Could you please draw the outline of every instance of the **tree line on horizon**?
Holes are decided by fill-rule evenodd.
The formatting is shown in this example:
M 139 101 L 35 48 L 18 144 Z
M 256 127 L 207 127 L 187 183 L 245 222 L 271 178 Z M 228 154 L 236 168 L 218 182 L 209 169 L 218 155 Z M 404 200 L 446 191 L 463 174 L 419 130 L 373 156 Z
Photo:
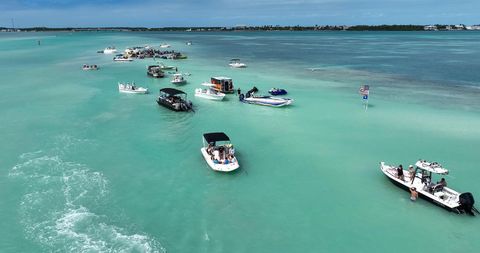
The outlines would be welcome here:
M 44 27 L 14 28 L 0 27 L 0 31 L 23 31 L 27 32 L 64 31 L 130 31 L 137 32 L 160 31 L 423 31 L 425 26 L 423 25 L 356 25 L 352 26 L 336 25 L 325 25 L 321 26 L 317 25 L 311 26 L 302 26 L 298 25 L 294 26 L 265 25 L 261 26 L 246 26 L 224 27 L 164 27 L 153 28 L 141 27 L 71 27 L 58 28 Z M 436 26 L 440 28 L 449 26 L 437 24 Z

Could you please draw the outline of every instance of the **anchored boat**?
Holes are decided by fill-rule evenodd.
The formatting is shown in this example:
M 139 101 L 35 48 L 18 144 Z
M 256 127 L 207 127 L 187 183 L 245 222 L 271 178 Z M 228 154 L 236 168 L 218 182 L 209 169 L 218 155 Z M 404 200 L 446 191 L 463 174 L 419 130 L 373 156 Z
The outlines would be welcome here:
M 206 82 L 205 81 L 202 85 L 208 86 L 212 89 L 219 92 L 226 93 L 234 93 L 234 88 L 232 79 L 227 77 L 211 77 L 210 83 Z
M 285 89 L 273 88 L 268 91 L 270 94 L 275 96 L 276 95 L 286 95 L 287 93 L 287 91 Z
M 293 102 L 293 100 L 288 98 L 281 98 L 269 96 L 256 96 L 253 94 L 259 90 L 255 87 L 252 88 L 252 89 L 248 91 L 244 96 L 244 94 L 240 94 L 239 96 L 239 100 L 244 103 L 254 104 L 259 105 L 275 107 L 280 107 L 284 106 L 289 105 Z
M 210 88 L 206 89 L 198 88 L 196 89 L 195 90 L 195 96 L 198 97 L 211 100 L 218 100 L 216 101 L 222 100 L 225 96 L 225 94 L 214 90 Z
M 235 68 L 245 68 L 248 66 L 244 63 L 242 63 L 241 64 L 240 59 L 236 58 L 235 59 L 231 59 L 229 65 L 230 67 Z
M 458 213 L 467 213 L 474 216 L 474 211 L 478 213 L 478 211 L 474 206 L 474 199 L 472 194 L 468 192 L 464 193 L 460 193 L 446 186 L 446 181 L 442 180 L 436 184 L 432 183 L 432 175 L 447 175 L 449 171 L 436 162 L 428 162 L 424 160 L 420 160 L 415 163 L 415 170 L 412 165 L 410 171 L 404 170 L 398 167 L 387 165 L 383 162 L 380 163 L 380 170 L 386 175 L 388 179 L 401 188 L 408 191 L 414 188 L 422 198 L 448 210 Z
M 186 84 L 187 81 L 186 80 L 183 76 L 183 75 L 178 73 L 173 75 L 173 79 L 171 81 L 172 84 L 179 85 Z
M 192 110 L 193 112 L 193 106 L 191 101 L 187 100 L 187 95 L 185 92 L 172 88 L 162 88 L 164 89 L 160 89 L 160 93 L 158 98 L 157 101 L 158 104 L 174 111 L 188 111 Z
M 201 152 L 204 158 L 207 163 L 212 169 L 216 171 L 227 172 L 233 171 L 239 168 L 238 162 L 235 156 L 235 150 L 233 146 L 230 142 L 230 138 L 226 134 L 222 132 L 214 132 L 212 133 L 207 133 L 203 134 L 203 147 L 201 148 Z
M 97 70 L 99 69 L 97 65 L 90 65 L 84 64 L 82 67 L 83 70 Z
M 108 47 L 103 50 L 104 55 L 105 54 L 112 54 L 117 52 L 117 49 L 115 47 L 111 46 L 110 48 L 110 46 Z
M 127 82 L 128 83 L 120 83 L 119 81 L 118 86 L 119 92 L 123 93 L 140 94 L 144 94 L 148 93 L 148 89 L 143 87 L 137 87 L 134 82 L 131 84 Z

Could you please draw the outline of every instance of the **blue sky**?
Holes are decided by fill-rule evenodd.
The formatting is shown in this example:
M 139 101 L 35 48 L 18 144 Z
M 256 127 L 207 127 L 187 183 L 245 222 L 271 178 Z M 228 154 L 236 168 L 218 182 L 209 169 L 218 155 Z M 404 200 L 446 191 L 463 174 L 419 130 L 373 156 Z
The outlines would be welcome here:
M 0 26 L 10 27 L 12 17 L 17 27 L 46 26 L 50 27 L 123 26 L 164 27 L 169 26 L 232 26 L 241 24 L 252 25 L 318 25 L 391 24 L 434 24 L 438 23 L 453 24 L 461 23 L 466 24 L 480 24 L 480 0 L 465 0 L 461 1 L 447 0 L 253 0 L 249 1 L 237 0 L 173 0 L 169 1 L 155 0 L 85 0 L 81 1 L 69 0 L 0 0 Z

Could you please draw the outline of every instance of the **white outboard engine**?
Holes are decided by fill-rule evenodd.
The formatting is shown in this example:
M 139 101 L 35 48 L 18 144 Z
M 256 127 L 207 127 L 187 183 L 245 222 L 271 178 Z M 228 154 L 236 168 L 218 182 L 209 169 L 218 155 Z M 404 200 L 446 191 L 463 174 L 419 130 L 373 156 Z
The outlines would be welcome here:
M 469 214 L 473 216 L 474 214 L 473 210 L 474 211 L 479 212 L 475 209 L 474 204 L 475 202 L 473 196 L 470 192 L 468 192 L 460 194 L 459 198 L 459 202 L 460 206 L 459 209 L 465 211 L 465 213 Z

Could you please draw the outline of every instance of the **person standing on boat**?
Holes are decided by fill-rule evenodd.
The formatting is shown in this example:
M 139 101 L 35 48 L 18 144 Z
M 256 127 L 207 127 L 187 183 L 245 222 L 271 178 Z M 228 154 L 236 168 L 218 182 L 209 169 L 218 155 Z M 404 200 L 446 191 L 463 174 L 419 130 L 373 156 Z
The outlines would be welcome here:
M 409 170 L 408 168 L 409 174 L 409 176 L 412 183 L 413 183 L 413 181 L 415 177 L 415 170 L 413 166 L 414 165 L 409 165 Z
M 410 188 L 411 198 L 410 196 L 411 201 L 416 201 L 416 200 L 418 197 L 418 192 L 417 192 L 415 187 L 411 187 L 413 188 Z
M 229 149 L 229 154 L 234 157 L 235 154 L 235 150 L 232 144 Z
M 403 166 L 401 165 L 400 164 L 398 168 L 397 166 L 397 178 L 403 181 L 404 181 Z

